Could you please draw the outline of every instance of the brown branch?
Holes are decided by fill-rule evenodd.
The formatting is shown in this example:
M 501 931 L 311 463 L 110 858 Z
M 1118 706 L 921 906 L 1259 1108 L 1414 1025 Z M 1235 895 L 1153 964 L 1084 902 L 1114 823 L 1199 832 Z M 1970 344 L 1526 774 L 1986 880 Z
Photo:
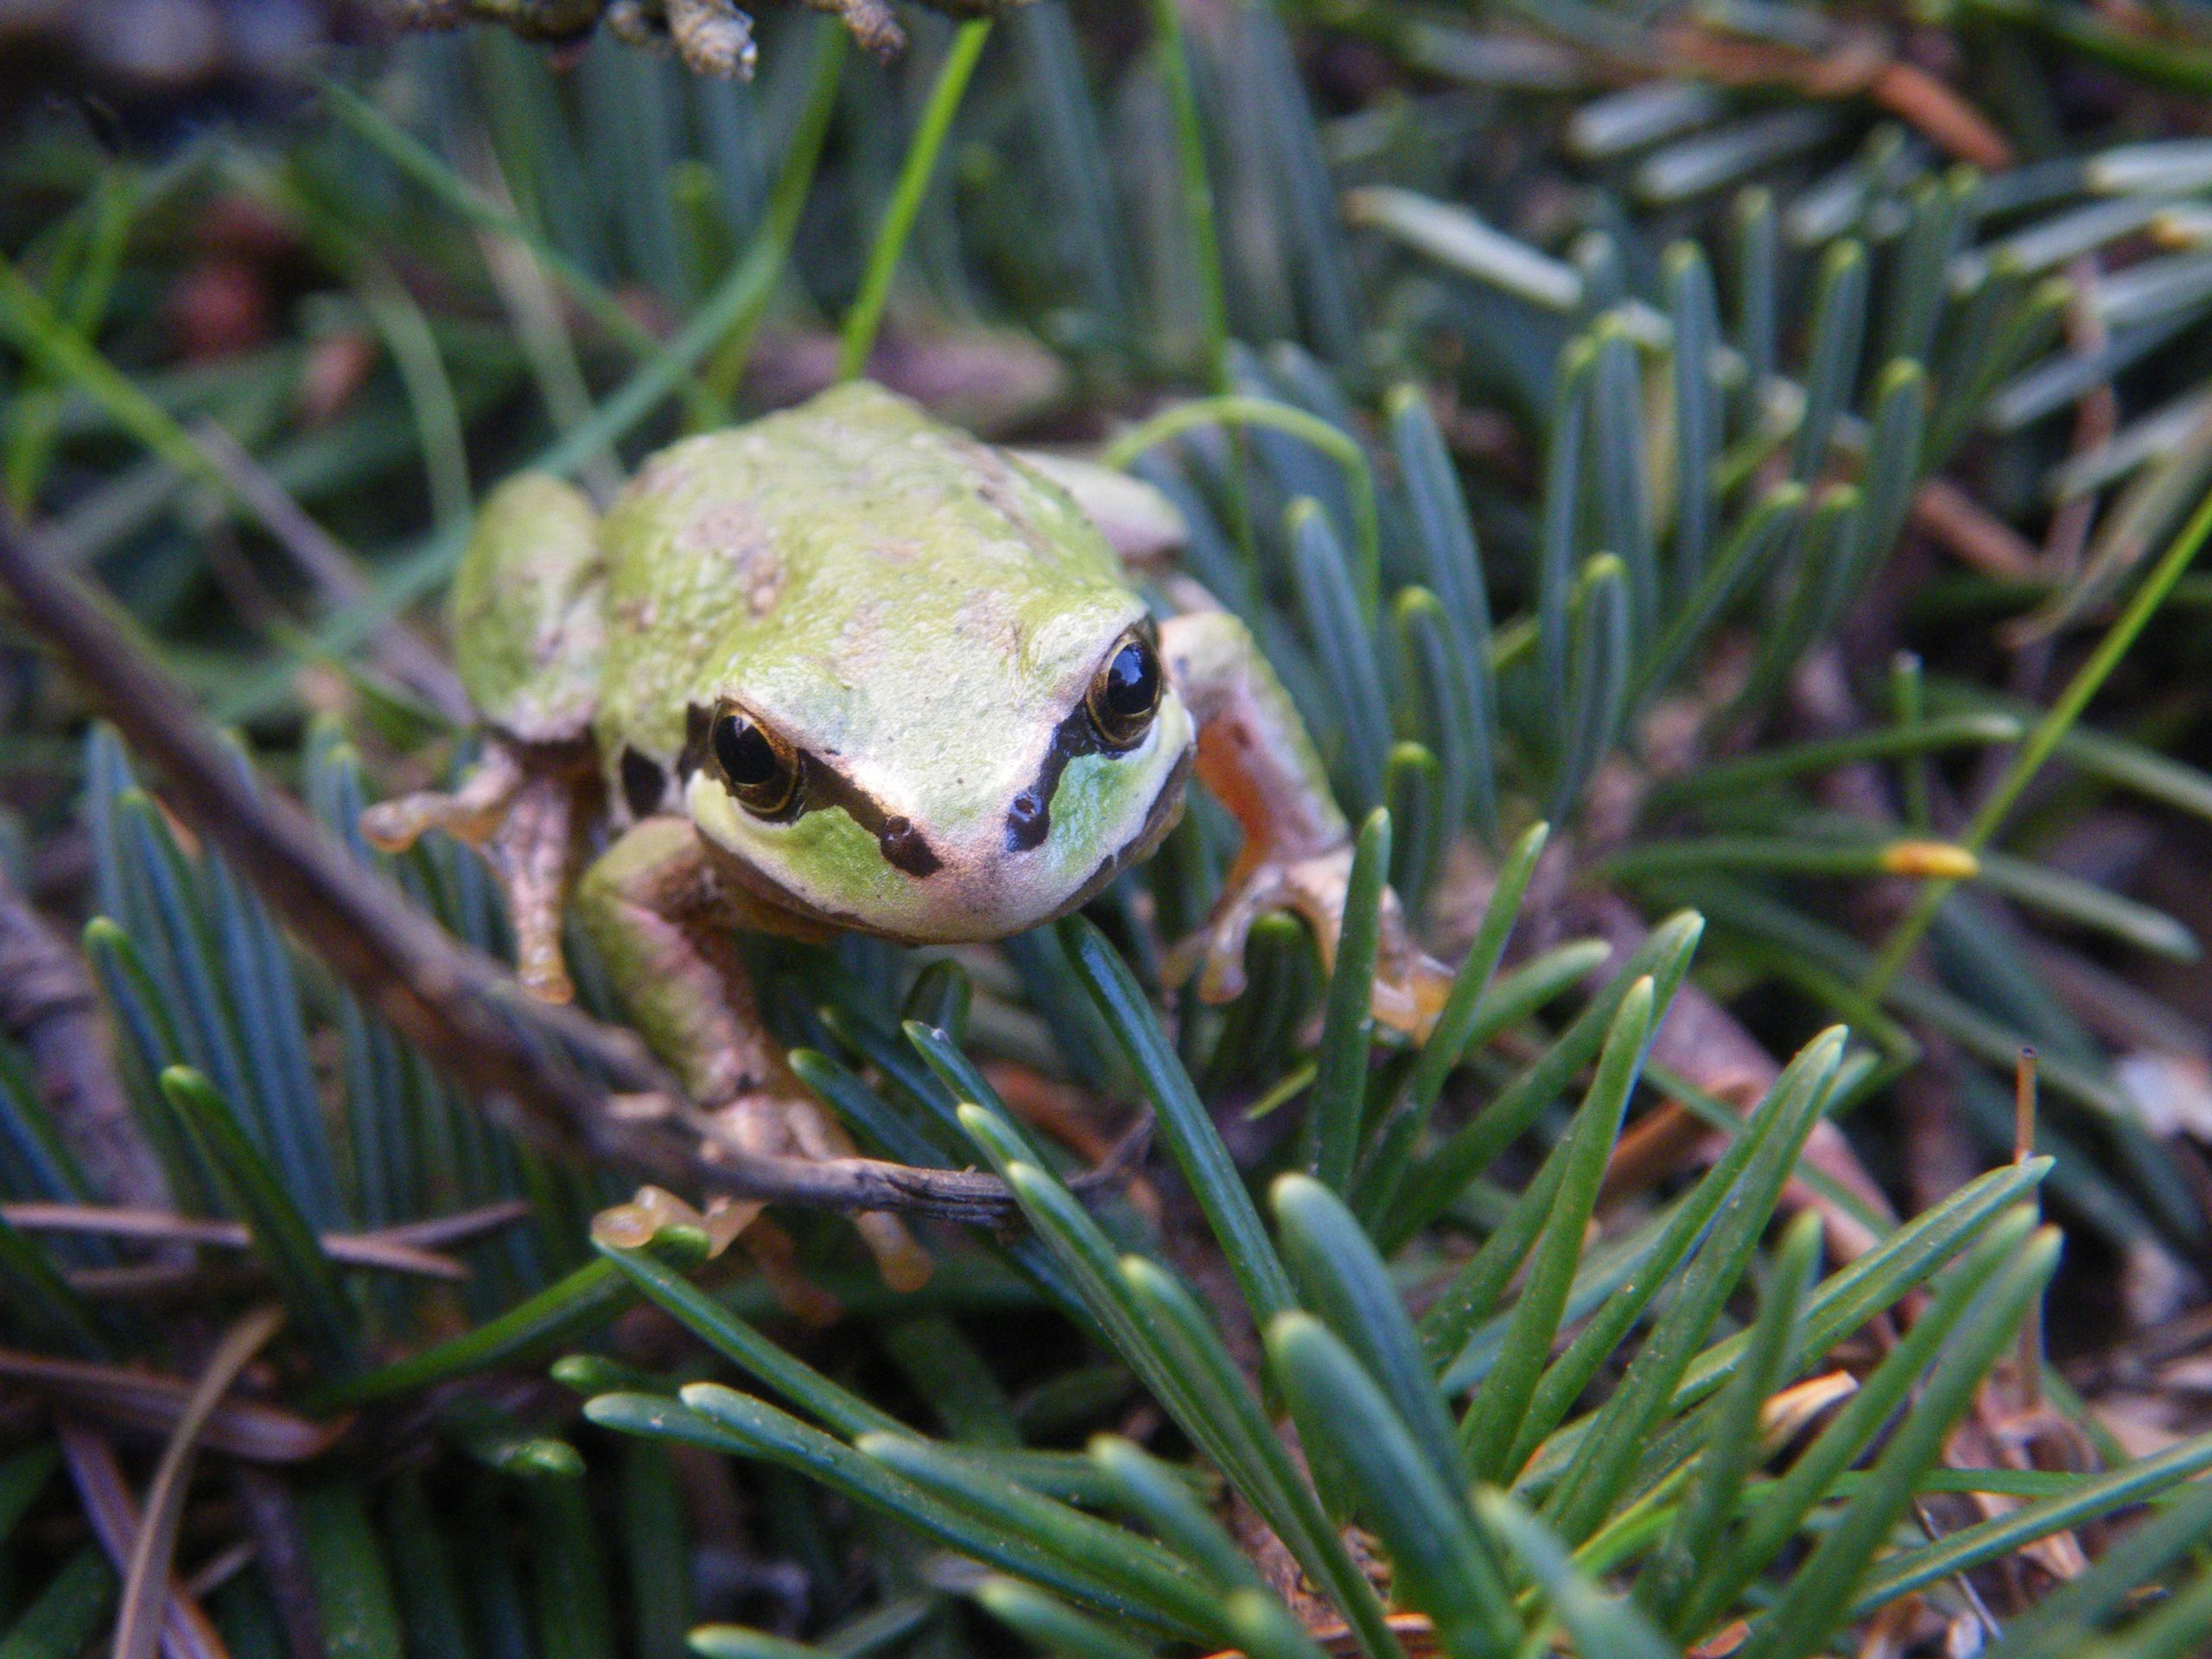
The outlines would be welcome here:
M 66 1419 L 59 1426 L 59 1440 L 82 1507 L 95 1535 L 119 1577 L 127 1575 L 141 1525 L 141 1516 L 112 1448 L 104 1438 L 82 1425 Z M 161 1646 L 168 1659 L 228 1659 L 228 1650 L 200 1605 L 172 1577 L 160 1625 Z
M 1827 49 L 1815 53 L 1769 41 L 1732 39 L 1699 25 L 1673 25 L 1660 30 L 1661 50 L 1647 68 L 1679 73 L 1684 68 L 1724 86 L 1744 87 L 1784 86 L 1822 101 L 1862 95 L 1907 122 L 1944 153 L 1987 171 L 2004 171 L 2017 160 L 2004 134 L 1965 97 L 1938 78 L 1897 57 L 1872 34 L 1847 30 Z
M 1734 1015 L 1691 980 L 1683 981 L 1650 1040 L 1649 1062 L 1746 1114 L 1777 1081 L 1782 1068 Z M 1694 1121 L 1686 1108 L 1669 1101 L 1641 1122 L 1636 1135 L 1624 1137 L 1608 1175 L 1608 1188 L 1617 1193 L 1654 1177 L 1657 1158 L 1679 1158 L 1690 1148 L 1718 1148 L 1720 1138 Z M 1572 926 L 1606 941 L 1613 954 L 1590 976 L 1593 986 L 1609 982 L 1649 932 L 1639 914 L 1624 900 L 1606 888 L 1589 887 L 1570 894 L 1565 907 Z M 1887 1200 L 1835 1123 L 1823 1119 L 1815 1124 L 1802 1154 L 1803 1162 L 1850 1193 L 1886 1223 L 1893 1218 Z M 1854 1214 L 1794 1179 L 1784 1191 L 1785 1208 L 1815 1207 L 1827 1224 L 1829 1248 L 1840 1260 L 1853 1260 L 1880 1242 Z
M 1595 938 L 1608 946 L 1608 955 L 1585 980 L 1592 993 L 1612 982 L 1651 933 L 1641 913 L 1621 894 L 1586 876 L 1611 850 L 1626 843 L 1642 814 L 1650 777 L 1618 761 L 1599 769 L 1577 833 L 1549 842 L 1523 903 L 1528 914 L 1544 918 L 1541 944 L 1575 936 Z M 1651 1038 L 1647 1057 L 1652 1066 L 1740 1114 L 1749 1114 L 1777 1080 L 1783 1069 L 1735 1014 L 1694 982 L 1681 982 Z M 1715 1158 L 1726 1141 L 1678 1100 L 1666 1100 L 1624 1133 L 1609 1161 L 1604 1194 L 1610 1201 L 1639 1190 L 1689 1160 Z M 1885 1197 L 1836 1124 L 1823 1119 L 1814 1125 L 1801 1154 L 1802 1163 L 1829 1179 L 1885 1224 L 1894 1219 Z M 1815 1208 L 1825 1219 L 1829 1249 L 1840 1260 L 1853 1259 L 1878 1243 L 1878 1236 L 1850 1209 L 1793 1178 L 1783 1192 L 1784 1209 Z M 1701 750 L 1694 738 L 1669 735 L 1656 717 L 1647 728 L 1647 751 L 1660 774 L 1694 764 Z M 1711 723 L 1703 711 L 1731 705 L 1736 687 L 1718 675 L 1669 716 L 1688 734 Z
M 1927 480 L 1916 494 L 1910 509 L 1913 526 L 1933 537 L 1967 565 L 1987 575 L 2002 580 L 2033 582 L 2044 570 L 2037 547 L 2001 518 L 1983 507 L 1962 489 L 1945 478 Z
M 249 1363 L 280 1327 L 285 1316 L 282 1306 L 271 1304 L 248 1312 L 228 1329 L 206 1362 L 163 1450 L 147 1493 L 119 1599 L 114 1647 L 115 1659 L 151 1659 L 170 1607 L 176 1545 L 181 1529 L 192 1474 L 207 1421 Z M 190 1592 L 178 1586 L 176 1601 L 189 1605 Z
M 137 1369 L 0 1349 L 0 1378 L 83 1417 L 95 1417 L 120 1427 L 162 1436 L 171 1433 L 190 1400 L 193 1384 L 185 1378 Z M 260 1464 L 295 1464 L 321 1455 L 348 1429 L 350 1415 L 313 1421 L 257 1401 L 227 1397 L 218 1405 L 202 1431 L 202 1444 L 223 1454 Z
M 234 1249 L 252 1248 L 251 1230 L 238 1222 L 184 1216 L 167 1211 L 69 1204 L 17 1203 L 0 1205 L 0 1217 L 16 1229 L 28 1231 L 85 1233 Z M 334 1262 L 459 1282 L 470 1277 L 469 1269 L 459 1261 L 387 1236 L 332 1233 L 319 1236 L 322 1250 Z
M 80 1297 L 90 1300 L 132 1302 L 149 1306 L 201 1305 L 267 1293 L 271 1282 L 266 1268 L 254 1256 L 242 1256 L 227 1262 L 200 1265 L 189 1261 L 176 1262 L 152 1262 L 124 1265 L 67 1268 L 62 1276 L 68 1287 Z
M 1010 1196 L 995 1177 L 851 1159 L 816 1161 L 775 1156 L 702 1156 L 697 1146 L 649 1124 L 620 1122 L 606 1109 L 609 1090 L 682 1098 L 676 1082 L 633 1036 L 567 1008 L 532 1001 L 502 964 L 456 942 L 325 835 L 291 798 L 252 782 L 192 709 L 188 696 L 83 582 L 57 566 L 14 519 L 0 517 L 0 583 L 15 594 L 22 623 L 53 647 L 91 691 L 130 745 L 165 776 L 168 804 L 235 868 L 353 991 L 508 1126 L 551 1147 L 601 1161 L 627 1164 L 659 1185 L 843 1211 L 893 1211 L 970 1222 L 999 1222 L 1013 1212 Z
M 360 1236 L 429 1250 L 469 1241 L 529 1217 L 533 1212 L 531 1204 L 523 1198 L 497 1201 L 470 1210 L 428 1217 L 375 1230 Z
M 62 941 L 0 872 L 0 1027 L 21 1043 L 32 1057 L 44 1099 L 62 1136 L 99 1192 L 122 1202 L 164 1208 L 169 1197 L 161 1168 L 141 1135 L 118 1077 L 94 989 L 79 956 Z
M 351 554 L 300 505 L 283 486 L 216 423 L 207 419 L 194 424 L 190 433 L 207 462 L 310 582 L 326 605 L 335 607 L 365 602 L 372 596 Z M 469 726 L 477 716 L 454 669 L 400 620 L 388 617 L 369 635 L 366 650 L 392 679 L 413 691 L 455 726 Z

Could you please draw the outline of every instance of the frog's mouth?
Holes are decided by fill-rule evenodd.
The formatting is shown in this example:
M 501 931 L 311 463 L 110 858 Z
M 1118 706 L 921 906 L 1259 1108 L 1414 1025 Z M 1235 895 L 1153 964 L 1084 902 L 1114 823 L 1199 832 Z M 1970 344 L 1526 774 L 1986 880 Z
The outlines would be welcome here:
M 935 849 L 916 830 L 902 837 L 905 820 L 888 816 L 874 800 L 825 804 L 798 819 L 767 828 L 775 837 L 806 836 L 817 855 L 843 842 L 848 865 L 861 875 L 848 899 L 804 890 L 785 874 L 792 861 L 706 778 L 693 780 L 712 792 L 692 800 L 693 814 L 718 874 L 753 900 L 788 920 L 793 931 L 851 931 L 906 944 L 982 942 L 1017 933 L 1067 913 L 1094 898 L 1122 870 L 1148 856 L 1179 818 L 1195 758 L 1195 744 L 1185 733 L 1173 743 L 1173 758 L 1152 752 L 1156 782 L 1137 822 L 1114 839 L 1111 851 L 1077 877 L 1063 867 L 1052 874 L 1030 861 L 1049 855 L 1042 834 L 1026 846 L 1017 846 L 1012 830 L 1020 807 L 1007 813 L 1007 836 L 975 869 L 950 849 Z

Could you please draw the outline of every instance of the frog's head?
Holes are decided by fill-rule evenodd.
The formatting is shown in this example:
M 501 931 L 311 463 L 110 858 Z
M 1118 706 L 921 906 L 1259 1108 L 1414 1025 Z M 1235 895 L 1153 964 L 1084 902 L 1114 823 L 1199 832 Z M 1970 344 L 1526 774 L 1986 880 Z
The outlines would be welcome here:
M 1010 588 L 976 589 L 953 614 L 890 614 L 849 609 L 832 648 L 796 629 L 792 651 L 753 648 L 722 696 L 694 715 L 696 763 L 685 784 L 689 810 L 728 874 L 760 899 L 804 918 L 912 943 L 974 942 L 1008 936 L 1068 912 L 1152 849 L 1176 820 L 1194 752 L 1194 721 L 1165 673 L 1154 627 L 1136 598 L 1117 582 L 1055 584 L 1046 598 Z

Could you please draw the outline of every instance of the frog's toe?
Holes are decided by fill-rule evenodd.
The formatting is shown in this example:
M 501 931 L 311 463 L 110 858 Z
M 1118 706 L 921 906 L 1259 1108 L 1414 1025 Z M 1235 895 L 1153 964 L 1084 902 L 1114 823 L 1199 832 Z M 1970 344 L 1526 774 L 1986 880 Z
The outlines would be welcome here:
M 1348 846 L 1302 858 L 1262 863 L 1244 873 L 1221 902 L 1205 929 L 1169 954 L 1170 979 L 1176 983 L 1196 970 L 1201 998 L 1210 1002 L 1233 1000 L 1246 987 L 1244 960 L 1251 926 L 1260 914 L 1288 910 L 1310 927 L 1325 970 L 1333 971 L 1340 944 L 1352 853 Z M 1452 977 L 1447 970 L 1421 950 L 1409 936 L 1396 895 L 1385 890 L 1371 1007 L 1378 1022 L 1414 1035 L 1426 1034 L 1441 1007 Z
M 1382 892 L 1370 1008 L 1375 1020 L 1390 1028 L 1418 1038 L 1426 1037 L 1442 1006 L 1453 977 L 1448 969 L 1421 950 L 1408 931 L 1402 903 L 1393 889 Z M 1313 930 L 1324 962 L 1333 973 L 1342 935 L 1344 907 L 1348 891 L 1351 858 L 1348 849 L 1341 857 L 1332 855 L 1295 869 L 1287 884 L 1294 894 L 1294 906 Z
M 743 1154 L 797 1156 L 821 1162 L 855 1156 L 858 1148 L 822 1105 L 786 1076 L 733 1099 L 713 1113 L 715 1140 Z M 887 1285 L 895 1291 L 914 1291 L 928 1282 L 934 1260 L 897 1216 L 879 1212 L 859 1212 L 849 1217 Z M 711 1142 L 705 1154 L 710 1160 L 717 1154 Z
M 409 851 L 425 833 L 440 829 L 472 845 L 481 844 L 496 826 L 496 807 L 488 810 L 474 807 L 456 792 L 422 791 L 372 804 L 363 811 L 359 823 L 365 838 L 378 850 L 395 855 Z
M 664 1227 L 678 1225 L 696 1230 L 706 1236 L 709 1258 L 721 1255 L 758 1217 L 764 1206 L 757 1202 L 715 1198 L 702 1211 L 660 1187 L 642 1185 L 632 1199 L 596 1212 L 591 1222 L 592 1235 L 601 1242 L 621 1249 L 639 1249 L 651 1243 Z
M 409 850 L 429 830 L 441 830 L 469 844 L 480 847 L 496 833 L 525 779 L 519 758 L 505 744 L 493 744 L 457 790 L 418 791 L 372 805 L 363 810 L 359 822 L 363 836 L 378 850 L 396 854 Z
M 1416 949 L 1409 949 L 1396 963 L 1379 959 L 1370 1005 L 1376 1020 L 1395 1030 L 1424 1039 L 1432 1029 L 1449 992 L 1453 976 L 1446 966 Z
M 897 1216 L 880 1212 L 859 1212 L 850 1218 L 887 1285 L 897 1292 L 918 1291 L 928 1281 L 933 1269 L 933 1259 Z M 803 1098 L 785 1117 L 787 1132 L 804 1155 L 819 1160 L 854 1156 L 858 1149 L 842 1127 L 811 1096 Z
M 901 1293 L 918 1291 L 928 1283 L 933 1270 L 934 1260 L 897 1216 L 880 1212 L 861 1212 L 853 1217 L 854 1224 L 887 1287 Z
M 1163 964 L 1167 983 L 1179 986 L 1195 976 L 1201 1001 L 1216 1004 L 1232 1001 L 1243 993 L 1248 982 L 1245 963 L 1250 930 L 1256 918 L 1277 903 L 1275 884 L 1262 871 L 1255 879 L 1241 881 L 1223 898 L 1205 927 L 1169 950 Z

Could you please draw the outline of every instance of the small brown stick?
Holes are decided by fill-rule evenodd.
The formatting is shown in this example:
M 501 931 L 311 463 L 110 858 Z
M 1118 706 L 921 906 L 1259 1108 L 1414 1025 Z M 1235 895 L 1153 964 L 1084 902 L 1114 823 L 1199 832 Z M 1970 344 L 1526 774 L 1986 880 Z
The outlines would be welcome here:
M 137 1302 L 147 1308 L 206 1303 L 267 1292 L 271 1281 L 258 1261 L 246 1256 L 219 1264 L 200 1265 L 191 1262 L 145 1262 L 118 1266 L 69 1268 L 63 1273 L 66 1284 L 80 1297 L 92 1300 Z
M 1951 1574 L 1948 1581 L 1961 1595 L 1974 1616 L 1982 1628 L 1986 1640 L 1993 1643 L 2002 1635 L 2001 1628 L 1966 1573 L 1961 1572 Z M 1939 1542 L 1944 1535 L 1924 1497 L 1916 1496 L 1912 1505 L 1916 1521 L 1931 1547 Z
M 1813 99 L 1831 99 L 1863 95 L 1913 126 L 1943 152 L 1987 171 L 2005 171 L 2016 159 L 2006 138 L 1974 105 L 1942 79 L 1895 57 L 1872 34 L 1847 33 L 1834 48 L 1817 54 L 1770 41 L 1730 39 L 1693 24 L 1662 29 L 1660 65 L 1678 73 L 1684 65 L 1709 79 L 1735 86 L 1786 85 Z
M 2014 1162 L 2024 1163 L 2036 1154 L 2037 1118 L 2037 1053 L 2032 1046 L 2022 1046 L 2016 1064 Z M 2042 1373 L 2044 1354 L 2043 1305 L 2040 1297 L 2031 1303 L 2019 1330 L 2018 1365 L 2023 1410 L 2038 1411 L 2042 1403 Z
M 81 1504 L 94 1533 L 119 1576 L 127 1573 L 141 1526 L 141 1518 L 112 1447 L 104 1437 L 67 1417 L 58 1424 L 58 1438 Z M 168 1659 L 229 1659 L 228 1650 L 200 1605 L 172 1580 L 159 1629 L 161 1646 Z
M 122 1586 L 112 1652 L 117 1659 L 151 1659 L 169 1607 L 175 1552 L 201 1435 L 210 1417 L 244 1369 L 283 1323 L 284 1310 L 273 1305 L 250 1311 L 230 1327 L 209 1357 L 168 1439 L 151 1479 Z
M 169 1197 L 162 1171 L 140 1135 L 117 1071 L 96 995 L 80 958 L 55 934 L 0 872 L 0 1028 L 16 1039 L 31 1055 L 45 1100 L 60 1130 L 98 1191 L 123 1202 L 164 1207 Z
M 2046 642 L 2073 617 L 2070 591 L 2080 577 L 2083 556 L 2101 507 L 2097 493 L 2089 492 L 2061 501 L 2052 513 L 2040 556 L 2042 569 L 2058 591 L 2033 612 L 2010 620 L 1999 628 L 1999 638 L 2008 650 L 2022 653 Z M 2065 272 L 2071 293 L 2066 309 L 2067 345 L 2075 359 L 2089 358 L 2105 349 L 2110 340 L 2098 299 L 2102 263 L 2096 255 L 2084 255 L 2069 264 Z M 2076 399 L 2069 445 L 2069 458 L 2088 454 L 2111 441 L 2119 426 L 2119 399 L 2109 376 L 2083 389 Z M 2013 676 L 2016 692 L 2024 673 L 2036 676 L 2031 692 L 2040 692 L 2040 677 L 2048 671 L 2048 652 L 2018 664 Z M 2001 775 L 2001 757 L 1985 756 L 1977 795 Z
M 251 1540 L 240 1540 L 213 1554 L 185 1581 L 186 1593 L 196 1600 L 205 1600 L 255 1560 L 260 1552 Z
M 607 1109 L 609 1091 L 683 1098 L 674 1080 L 632 1034 L 527 997 L 500 963 L 458 943 L 334 844 L 290 798 L 251 781 L 191 709 L 189 696 L 78 577 L 59 568 L 10 518 L 0 518 L 0 582 L 16 595 L 22 621 L 60 653 L 134 747 L 166 776 L 168 804 L 245 878 L 355 994 L 516 1131 L 569 1154 L 632 1167 L 658 1185 L 843 1211 L 890 1211 L 991 1224 L 1013 1213 L 1011 1196 L 996 1177 L 849 1158 L 819 1161 L 760 1154 L 706 1159 L 696 1145 L 659 1128 L 616 1120 Z M 585 1074 L 578 1061 L 599 1071 L 605 1085 Z
M 462 1243 L 527 1218 L 535 1212 L 528 1200 L 513 1199 L 493 1202 L 474 1209 L 394 1225 L 358 1236 L 427 1249 Z
M 2070 291 L 2065 315 L 2069 348 L 2078 357 L 2090 357 L 2104 351 L 2111 340 L 2099 296 L 2103 263 L 2097 254 L 2085 254 L 2070 263 L 2065 271 Z M 2120 405 L 2110 376 L 2082 390 L 2076 400 L 2074 425 L 2069 441 L 2069 457 L 2088 454 L 2111 442 L 2119 429 Z M 2045 537 L 2044 563 L 2053 577 L 2063 580 L 2076 573 L 2095 512 L 2093 495 L 2065 504 L 2055 515 Z
M 1930 535 L 1965 563 L 1987 575 L 2006 580 L 2035 581 L 2043 572 L 2042 560 L 2036 546 L 2010 525 L 1975 503 L 1963 490 L 1946 479 L 1928 480 L 1916 493 L 1912 504 L 1911 520 L 1915 526 Z
M 165 1435 L 171 1433 L 189 1400 L 192 1384 L 185 1379 L 140 1370 L 0 1349 L 0 1377 L 86 1416 L 95 1416 L 124 1427 Z M 255 1464 L 300 1463 L 326 1452 L 350 1424 L 350 1418 L 309 1420 L 252 1400 L 226 1399 L 219 1403 L 202 1433 L 202 1445 Z
M 1745 1619 L 1736 1617 L 1719 1630 L 1686 1649 L 1685 1659 L 1729 1659 L 1750 1637 L 1750 1626 Z
M 1915 65 L 1892 60 L 1877 73 L 1866 89 L 1870 99 L 1908 123 L 1942 150 L 1986 172 L 2001 172 L 2014 166 L 2016 159 L 2010 143 L 1979 110 L 1948 85 Z
M 243 1223 L 177 1215 L 168 1211 L 48 1203 L 0 1204 L 0 1218 L 26 1231 L 84 1233 L 235 1249 L 251 1249 L 254 1240 Z M 460 1261 L 375 1235 L 325 1234 L 319 1239 L 325 1254 L 336 1262 L 452 1281 L 464 1281 L 472 1274 Z
M 317 523 L 266 469 L 213 420 L 201 420 L 189 432 L 213 470 L 315 587 L 327 605 L 336 607 L 367 602 L 372 596 L 350 552 Z M 391 677 L 418 695 L 447 720 L 464 728 L 475 721 L 476 712 L 453 668 L 400 620 L 388 617 L 369 636 L 367 650 Z

